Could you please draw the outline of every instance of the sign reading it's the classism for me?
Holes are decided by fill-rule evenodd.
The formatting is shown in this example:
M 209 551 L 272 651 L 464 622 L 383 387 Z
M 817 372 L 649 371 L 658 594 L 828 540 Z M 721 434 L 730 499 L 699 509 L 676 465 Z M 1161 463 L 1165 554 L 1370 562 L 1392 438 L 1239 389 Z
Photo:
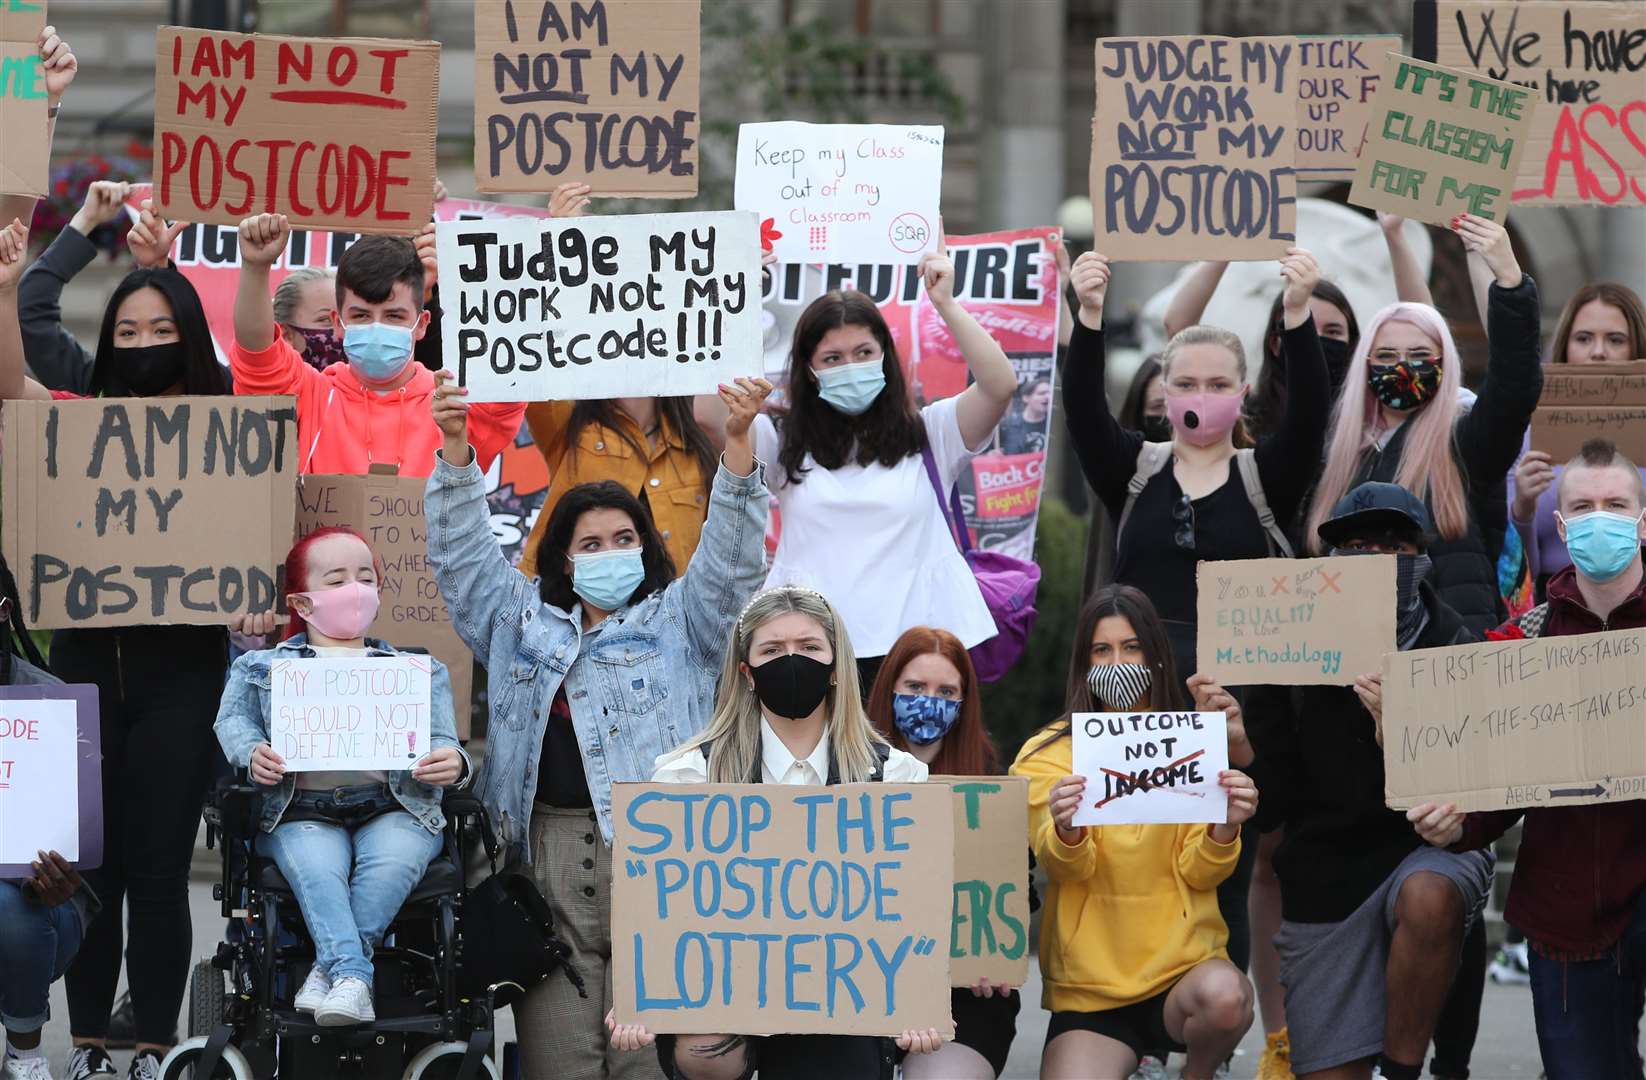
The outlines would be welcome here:
M 427 656 L 403 654 L 394 656 L 331 657 L 279 660 L 272 665 L 270 743 L 291 771 L 405 771 L 430 751 L 431 662 Z

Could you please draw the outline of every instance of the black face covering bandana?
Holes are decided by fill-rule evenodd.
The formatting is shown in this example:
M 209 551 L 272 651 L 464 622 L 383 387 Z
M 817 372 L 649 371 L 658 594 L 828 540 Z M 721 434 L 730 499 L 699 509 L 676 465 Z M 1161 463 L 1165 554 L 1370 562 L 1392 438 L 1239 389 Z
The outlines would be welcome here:
M 1412 647 L 1428 620 L 1420 591 L 1421 584 L 1427 577 L 1432 565 L 1430 557 L 1425 554 L 1399 554 L 1397 558 L 1397 645 L 1402 650 Z
M 144 397 L 153 396 L 183 381 L 186 373 L 187 358 L 181 341 L 140 347 L 115 348 L 103 377 L 103 388 L 106 395 Z
M 808 716 L 822 703 L 829 692 L 833 666 L 798 654 L 787 654 L 750 668 L 756 695 L 763 706 L 772 714 L 789 719 L 800 720 Z
M 1326 365 L 1331 389 L 1334 397 L 1346 382 L 1347 372 L 1352 353 L 1352 348 L 1349 342 L 1326 338 L 1319 338 Z
M 1142 433 L 1147 441 L 1154 442 L 1172 442 L 1172 429 L 1168 416 L 1145 416 L 1142 421 Z

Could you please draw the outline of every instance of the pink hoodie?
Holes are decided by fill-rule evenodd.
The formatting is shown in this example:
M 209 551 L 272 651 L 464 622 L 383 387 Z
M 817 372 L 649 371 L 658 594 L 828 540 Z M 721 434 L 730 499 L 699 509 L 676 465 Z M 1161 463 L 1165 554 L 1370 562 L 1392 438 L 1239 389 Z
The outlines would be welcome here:
M 279 334 L 270 347 L 260 352 L 247 351 L 237 342 L 229 349 L 235 393 L 246 395 L 294 395 L 297 399 L 300 472 L 319 474 L 365 474 L 373 463 L 397 464 L 401 476 L 426 477 L 434 470 L 435 454 L 444 438 L 432 418 L 433 373 L 412 360 L 415 376 L 404 386 L 385 394 L 369 390 L 358 381 L 348 363 L 334 363 L 321 372 L 308 365 Z M 469 435 L 482 471 L 513 441 L 524 417 L 525 403 L 476 403 L 470 408 Z

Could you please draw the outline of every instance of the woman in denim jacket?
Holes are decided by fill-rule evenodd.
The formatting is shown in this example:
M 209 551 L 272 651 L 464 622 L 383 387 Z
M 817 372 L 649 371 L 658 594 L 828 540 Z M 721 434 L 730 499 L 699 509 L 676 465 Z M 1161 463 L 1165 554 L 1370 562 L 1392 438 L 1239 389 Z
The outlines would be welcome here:
M 233 663 L 214 728 L 225 754 L 235 766 L 248 768 L 253 782 L 275 789 L 263 799 L 258 847 L 273 858 L 294 893 L 316 947 L 316 960 L 293 1004 L 324 1026 L 343 1026 L 374 1021 L 372 954 L 388 925 L 441 847 L 441 790 L 470 775 L 470 761 L 456 739 L 449 674 L 445 666 L 430 656 L 430 751 L 409 770 L 392 772 L 287 772 L 285 762 L 270 744 L 271 670 L 280 661 L 302 658 L 400 655 L 391 645 L 363 636 L 377 614 L 383 565 L 358 532 L 328 527 L 312 533 L 292 548 L 285 567 L 291 618 L 286 639 L 271 649 L 248 652 Z
M 611 785 L 650 780 L 656 758 L 699 733 L 712 713 L 721 661 L 735 618 L 763 579 L 768 497 L 748 432 L 771 384 L 742 378 L 719 394 L 727 407 L 725 453 L 713 481 L 707 519 L 689 566 L 679 580 L 652 518 L 634 493 L 613 482 L 587 483 L 570 489 L 555 507 L 536 553 L 541 579 L 529 579 L 507 563 L 490 532 L 482 476 L 467 442 L 465 392 L 440 374 L 433 413 L 446 439 L 425 495 L 430 559 L 455 629 L 488 669 L 491 705 L 488 745 L 476 786 L 515 862 L 528 862 L 589 989 L 586 999 L 558 978 L 536 986 L 514 1010 L 528 1074 L 576 1080 L 659 1075 L 655 1063 L 609 1050 L 603 1025 L 611 958 L 610 903 Z

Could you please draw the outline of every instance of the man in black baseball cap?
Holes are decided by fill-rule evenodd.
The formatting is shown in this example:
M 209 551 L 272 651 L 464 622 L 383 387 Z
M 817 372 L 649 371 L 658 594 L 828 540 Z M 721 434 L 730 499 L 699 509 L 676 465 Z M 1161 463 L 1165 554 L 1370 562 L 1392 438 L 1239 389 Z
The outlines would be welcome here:
M 1352 686 L 1307 686 L 1249 701 L 1244 716 L 1245 739 L 1230 738 L 1230 765 L 1248 770 L 1264 795 L 1256 821 L 1261 829 L 1285 828 L 1274 859 L 1282 900 L 1282 927 L 1274 939 L 1285 989 L 1291 1069 L 1300 1076 L 1346 1067 L 1396 1080 L 1417 1077 L 1454 978 L 1466 933 L 1484 905 L 1493 865 L 1489 851 L 1449 852 L 1423 844 L 1401 812 L 1387 809 L 1380 724 L 1381 674 L 1368 671 Z M 1476 638 L 1426 581 L 1432 520 L 1422 500 L 1395 484 L 1367 482 L 1345 494 L 1317 531 L 1334 556 L 1389 554 L 1397 556 L 1398 647 L 1402 650 L 1464 644 Z

